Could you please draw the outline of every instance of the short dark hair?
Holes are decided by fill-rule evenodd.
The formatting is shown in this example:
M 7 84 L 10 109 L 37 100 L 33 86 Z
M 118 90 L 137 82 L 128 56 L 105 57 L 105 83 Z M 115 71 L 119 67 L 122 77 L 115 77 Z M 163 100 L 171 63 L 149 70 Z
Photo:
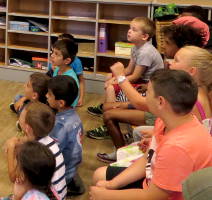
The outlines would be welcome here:
M 188 45 L 192 45 L 200 47 L 204 46 L 203 45 L 203 40 L 201 35 L 197 30 L 192 27 L 185 25 L 176 25 L 172 24 L 174 25 L 167 26 L 162 29 L 162 31 L 166 37 L 167 37 L 176 44 L 178 48 L 182 48 L 184 46 Z
M 49 91 L 50 89 L 51 91 L 55 97 L 56 100 L 64 100 L 65 102 L 65 106 L 71 106 L 75 99 L 77 98 L 78 94 L 78 87 L 76 82 L 72 77 L 65 75 L 60 75 L 53 77 L 49 82 L 48 87 Z
M 46 103 L 46 95 L 48 91 L 48 82 L 50 78 L 46 74 L 38 72 L 36 72 L 30 75 L 30 81 L 32 85 L 33 91 L 37 93 L 38 95 L 38 100 L 43 103 Z
M 192 5 L 187 7 L 186 6 L 183 10 L 183 14 L 184 12 L 188 13 L 191 13 L 191 15 L 201 20 L 202 21 L 207 21 L 206 18 L 205 12 L 203 8 L 200 6 L 195 5 Z
M 55 158 L 52 152 L 44 145 L 36 141 L 28 141 L 18 147 L 16 156 L 17 158 L 18 167 L 22 170 L 28 181 L 37 189 L 49 187 L 51 183 L 51 179 L 53 175 L 55 170 L 56 164 Z
M 151 74 L 150 80 L 153 86 L 154 91 L 156 96 L 163 96 L 170 104 L 174 112 L 178 114 L 185 114 L 189 113 L 192 109 L 197 99 L 198 89 L 196 82 L 193 79 L 187 72 L 180 70 L 176 70 L 163 69 L 155 71 L 152 75 Z
M 55 119 L 55 115 L 50 107 L 40 102 L 31 102 L 33 103 L 29 103 L 25 108 L 26 114 L 25 118 L 25 122 L 32 128 L 34 135 L 37 140 L 44 137 L 48 135 L 53 128 L 54 127 Z
M 76 55 L 78 52 L 78 45 L 73 35 L 67 33 L 63 33 L 57 37 L 59 38 L 57 39 L 61 40 L 68 39 L 74 42 L 76 46 L 77 50 Z
M 57 40 L 53 45 L 53 50 L 54 48 L 59 50 L 59 52 L 60 50 L 63 57 L 63 59 L 70 58 L 71 58 L 71 64 L 74 60 L 78 50 L 78 46 L 73 40 L 67 39 L 63 39 L 61 40 Z

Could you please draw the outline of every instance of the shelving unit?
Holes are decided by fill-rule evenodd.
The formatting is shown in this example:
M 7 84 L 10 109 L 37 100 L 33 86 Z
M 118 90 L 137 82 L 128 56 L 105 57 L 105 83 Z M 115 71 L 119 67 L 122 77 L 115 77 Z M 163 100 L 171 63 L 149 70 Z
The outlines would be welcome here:
M 35 0 L 0 0 L 0 6 L 2 2 L 6 1 L 6 8 L 0 7 L 0 15 L 6 15 L 6 26 L 0 26 L 0 78 L 21 81 L 25 81 L 29 74 L 35 71 L 45 71 L 36 69 L 10 66 L 8 61 L 12 57 L 17 57 L 23 59 L 25 57 L 29 58 L 33 56 L 37 56 L 49 58 L 52 40 L 62 33 L 69 33 L 73 35 L 79 44 L 79 51 L 78 56 L 82 61 L 85 70 L 84 73 L 87 83 L 87 91 L 102 92 L 103 84 L 106 75 L 109 71 L 110 65 L 117 61 L 122 61 L 126 66 L 129 61 L 130 56 L 115 54 L 115 42 L 120 41 L 126 41 L 126 37 L 130 22 L 134 17 L 143 16 L 153 18 L 153 12 L 156 7 L 169 3 L 173 3 L 178 4 L 183 7 L 190 5 L 201 3 L 201 6 L 208 10 L 208 18 L 211 19 L 212 0 L 184 0 L 185 1 L 177 0 L 174 1 L 170 0 Z M 9 25 L 10 21 L 27 19 L 44 22 L 47 26 L 47 32 L 36 32 L 11 30 Z M 103 53 L 98 51 L 99 35 L 100 24 L 107 24 L 108 46 L 108 51 Z

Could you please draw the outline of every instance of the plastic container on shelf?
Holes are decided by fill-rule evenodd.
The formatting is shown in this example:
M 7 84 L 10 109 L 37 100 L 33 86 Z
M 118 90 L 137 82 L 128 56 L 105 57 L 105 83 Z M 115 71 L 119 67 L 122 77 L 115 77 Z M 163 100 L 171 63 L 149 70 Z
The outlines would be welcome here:
M 32 63 L 34 68 L 39 69 L 47 70 L 48 60 L 47 58 L 39 57 L 32 57 Z
M 10 30 L 25 31 L 29 31 L 29 23 L 28 22 L 14 21 L 9 21 L 9 26 Z
M 131 50 L 134 45 L 135 44 L 124 42 L 115 42 L 115 54 L 130 55 L 131 55 Z

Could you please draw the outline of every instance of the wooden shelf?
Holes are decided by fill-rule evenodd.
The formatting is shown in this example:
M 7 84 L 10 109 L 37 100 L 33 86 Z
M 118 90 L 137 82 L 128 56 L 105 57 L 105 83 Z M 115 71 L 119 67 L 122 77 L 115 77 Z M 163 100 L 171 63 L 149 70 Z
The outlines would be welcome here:
M 48 36 L 48 32 L 39 32 L 25 31 L 12 30 L 8 30 L 8 32 L 13 33 L 27 34 L 33 35 L 37 35 Z
M 29 46 L 15 45 L 8 45 L 8 49 L 21 50 L 35 52 L 48 53 L 48 49 L 44 48 L 34 47 Z
M 0 29 L 6 29 L 6 25 L 0 25 Z
M 7 68 L 17 70 L 27 71 L 34 72 L 46 72 L 46 70 L 37 69 L 33 68 L 22 67 L 20 66 L 21 67 L 16 66 L 8 65 L 10 66 L 5 66 L 5 63 L 2 67 L 0 64 L 0 67 L 5 68 Z
M 106 19 L 99 19 L 98 22 L 101 23 L 117 24 L 128 25 L 129 25 L 131 21 L 125 20 L 120 20 Z
M 0 43 L 0 48 L 5 48 L 5 43 Z
M 0 67 L 5 67 L 5 62 L 0 61 Z
M 118 54 L 114 54 L 116 53 L 113 51 L 108 51 L 104 53 L 97 52 L 97 56 L 106 57 L 117 58 L 130 59 L 130 56 Z
M 91 17 L 86 17 L 72 16 L 52 16 L 52 19 L 65 20 L 76 21 L 91 22 L 96 22 L 96 19 Z
M 40 18 L 44 18 L 48 19 L 49 17 L 49 15 L 36 13 L 30 13 L 16 12 L 11 12 L 9 13 L 8 14 L 8 15 L 13 16 L 28 17 Z
M 95 57 L 94 52 L 81 52 L 79 51 L 77 55 L 79 57 L 92 58 L 94 58 Z
M 75 34 L 71 34 L 75 37 L 73 38 L 80 39 L 91 40 L 95 40 L 95 36 L 85 35 Z M 52 33 L 51 36 L 53 36 L 57 37 L 63 33 Z

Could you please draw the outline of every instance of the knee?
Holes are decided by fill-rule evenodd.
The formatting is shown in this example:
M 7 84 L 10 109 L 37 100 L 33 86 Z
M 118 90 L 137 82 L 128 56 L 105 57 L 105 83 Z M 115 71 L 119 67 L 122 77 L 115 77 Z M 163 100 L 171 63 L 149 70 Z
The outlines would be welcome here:
M 103 113 L 103 119 L 105 124 L 109 121 L 113 119 L 113 116 L 111 111 L 110 110 Z
M 103 166 L 105 167 L 101 167 L 97 169 L 96 169 L 93 175 L 93 185 L 96 185 L 97 182 L 101 180 L 106 180 L 106 174 L 107 166 Z

